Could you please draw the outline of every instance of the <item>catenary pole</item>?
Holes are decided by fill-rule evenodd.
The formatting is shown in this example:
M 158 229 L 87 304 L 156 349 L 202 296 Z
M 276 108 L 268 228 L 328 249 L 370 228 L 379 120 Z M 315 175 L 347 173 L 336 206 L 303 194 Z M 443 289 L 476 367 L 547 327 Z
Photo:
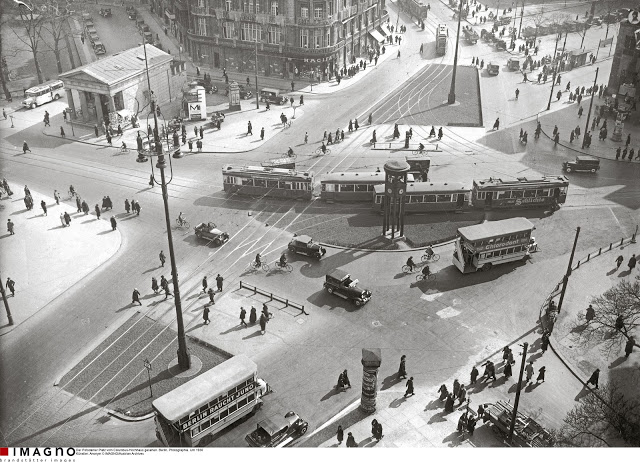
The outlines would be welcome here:
M 563 279 L 563 284 L 561 293 L 557 308 L 558 308 L 558 314 L 560 313 L 569 277 L 571 274 L 572 268 L 572 264 L 579 235 L 580 231 L 580 227 L 577 227 L 573 246 L 567 270 L 564 278 Z

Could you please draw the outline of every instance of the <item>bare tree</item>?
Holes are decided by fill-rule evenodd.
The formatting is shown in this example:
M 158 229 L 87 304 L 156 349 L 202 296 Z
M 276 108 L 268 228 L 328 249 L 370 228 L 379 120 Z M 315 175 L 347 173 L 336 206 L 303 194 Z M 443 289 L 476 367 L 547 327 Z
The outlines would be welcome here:
M 560 429 L 552 431 L 557 446 L 574 447 L 607 447 L 628 445 L 633 446 L 640 446 L 640 403 L 637 399 L 626 397 L 621 391 L 616 381 L 601 386 L 598 393 L 590 393 L 586 396 L 567 414 Z
M 531 15 L 531 18 L 535 26 L 535 32 L 534 41 L 537 41 L 537 35 L 544 22 L 546 22 L 546 18 L 544 14 L 544 8 L 542 5 L 537 12 Z
M 41 36 L 43 42 L 49 50 L 53 52 L 56 59 L 58 74 L 63 72 L 61 60 L 61 52 L 67 48 L 65 39 L 70 33 L 68 22 L 71 15 L 66 8 L 58 6 L 57 2 L 48 2 L 44 21 L 42 27 L 47 33 L 47 37 Z
M 640 326 L 640 277 L 636 277 L 634 281 L 622 280 L 618 284 L 592 300 L 595 311 L 595 317 L 586 323 L 584 315 L 580 314 L 573 327 L 572 331 L 577 341 L 583 345 L 600 342 L 603 350 L 608 352 L 614 349 L 618 349 L 633 336 L 633 331 Z

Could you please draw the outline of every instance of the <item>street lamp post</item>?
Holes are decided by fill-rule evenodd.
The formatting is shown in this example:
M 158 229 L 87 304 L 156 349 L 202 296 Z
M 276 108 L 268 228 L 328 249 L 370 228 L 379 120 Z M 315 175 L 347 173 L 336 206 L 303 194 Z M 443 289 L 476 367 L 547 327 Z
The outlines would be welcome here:
M 160 171 L 161 180 L 159 184 L 155 179 L 157 176 L 153 175 L 154 181 L 161 186 L 162 196 L 164 205 L 165 219 L 172 274 L 172 279 L 174 287 L 174 296 L 178 337 L 178 349 L 177 351 L 178 363 L 181 370 L 186 370 L 190 368 L 190 357 L 186 342 L 185 330 L 183 321 L 177 269 L 173 244 L 168 201 L 168 195 L 167 182 L 165 176 L 166 161 L 158 131 L 158 122 L 155 97 L 151 90 L 146 49 L 146 44 L 143 44 L 145 59 L 147 82 L 149 90 L 151 103 L 151 110 L 154 120 L 154 128 L 153 132 L 154 146 L 158 160 L 156 166 Z M 153 171 L 153 161 L 152 164 L 152 173 Z
M 255 84 L 256 102 L 256 106 L 258 110 L 259 108 L 259 102 L 258 81 L 258 39 L 256 34 L 255 49 Z
M 525 0 L 523 0 L 522 5 L 520 17 L 520 21 L 518 33 L 518 38 L 521 38 L 521 31 L 523 20 L 524 10 Z
M 516 394 L 514 403 L 513 414 L 511 418 L 508 440 L 509 443 L 512 443 L 515 428 L 515 424 L 517 419 L 517 413 L 519 404 L 521 389 L 523 375 L 525 367 L 528 343 L 524 341 L 521 365 L 516 391 Z
M 572 264 L 577 244 L 580 231 L 580 227 L 577 227 L 573 246 L 569 262 L 566 273 L 563 279 L 563 284 L 557 309 L 559 315 L 561 309 L 564 298 L 569 277 L 571 274 L 572 268 Z
M 455 94 L 455 90 L 456 76 L 458 55 L 459 41 L 461 23 L 462 5 L 462 1 L 460 1 L 458 16 L 458 20 L 456 40 L 453 69 L 452 75 L 451 86 L 450 91 L 448 97 L 448 104 L 454 104 L 456 99 Z
M 557 71 L 559 67 L 557 63 L 556 62 L 555 70 L 553 74 L 552 75 L 552 84 L 549 98 L 547 108 L 547 110 L 550 110 L 550 106 L 553 95 L 553 91 L 555 86 L 556 78 Z M 557 37 L 554 52 L 554 60 L 555 60 L 557 49 L 559 39 L 561 36 L 561 32 L 560 32 Z

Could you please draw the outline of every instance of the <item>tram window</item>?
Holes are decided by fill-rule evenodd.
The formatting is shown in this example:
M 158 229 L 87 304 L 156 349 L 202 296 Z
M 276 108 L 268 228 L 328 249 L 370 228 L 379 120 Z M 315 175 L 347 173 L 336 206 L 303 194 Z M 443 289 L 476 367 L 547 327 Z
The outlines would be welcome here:
M 237 184 L 237 178 L 232 176 L 225 176 L 224 178 L 224 182 L 226 183 L 233 184 Z
M 501 251 L 500 249 L 500 255 L 504 255 L 508 252 L 507 251 L 506 249 L 502 249 Z
M 498 191 L 497 193 L 498 199 L 505 199 L 510 198 L 511 192 L 509 191 Z
M 524 191 L 524 197 L 535 197 L 536 195 L 536 190 L 530 190 L 528 189 Z
M 253 186 L 253 179 L 251 178 L 242 178 L 242 185 L 245 186 Z
M 452 195 L 450 194 L 440 194 L 438 195 L 437 196 L 437 202 L 451 202 L 452 200 Z
M 436 201 L 436 195 L 429 194 L 431 195 L 425 195 L 424 198 L 424 202 L 431 203 L 435 203 Z
M 230 405 L 228 409 L 228 411 L 230 414 L 236 411 L 238 407 L 238 405 L 239 404 L 235 403 L 231 405 Z
M 512 197 L 515 198 L 519 198 L 523 197 L 523 195 L 524 191 L 520 190 L 515 190 L 513 191 L 512 192 Z
M 334 192 L 335 190 L 335 186 L 337 185 L 331 184 L 322 184 L 322 191 L 330 192 Z
M 208 405 L 206 405 L 202 406 L 199 410 L 199 413 L 203 413 L 204 412 L 208 409 Z
M 410 196 L 406 196 L 408 197 L 410 202 L 413 203 L 419 203 L 423 202 L 424 196 L 418 195 L 412 195 Z
M 277 189 L 278 187 L 278 181 L 276 180 L 266 180 L 266 186 L 269 188 L 273 188 Z
M 255 180 L 254 178 L 254 186 L 259 187 L 266 187 L 266 180 L 264 179 L 260 179 L 256 178 Z
M 220 418 L 219 414 L 216 414 L 215 416 L 211 418 L 210 422 L 212 423 L 210 424 L 214 424 L 217 423 L 220 419 Z
M 477 198 L 480 199 L 484 200 L 486 195 L 486 193 L 484 192 L 478 192 L 477 194 Z
M 381 204 L 382 202 L 382 197 L 384 196 L 380 195 L 376 195 L 375 198 L 375 203 L 377 204 Z
M 567 191 L 568 187 L 563 187 L 561 188 L 560 189 L 560 194 L 566 195 L 567 193 Z
M 550 190 L 546 189 L 539 189 L 541 190 L 536 190 L 536 195 L 539 197 L 546 197 L 550 195 Z
M 375 185 L 371 184 L 368 184 L 370 185 L 366 185 L 368 186 L 367 191 L 371 192 L 375 191 Z
M 279 189 L 292 189 L 292 184 L 291 182 L 281 181 L 279 183 Z
M 242 408 L 243 407 L 247 404 L 248 400 L 249 399 L 245 398 L 241 400 L 240 400 L 238 404 L 238 408 Z
M 228 408 L 226 408 L 220 412 L 220 419 L 222 419 L 228 416 L 229 413 Z
M 353 184 L 341 184 L 340 187 L 340 192 L 354 192 L 355 188 Z
M 299 185 L 299 189 L 303 190 L 307 190 L 307 191 L 311 189 L 311 184 L 309 183 L 298 183 Z
M 368 185 L 364 184 L 356 184 L 355 187 L 355 191 L 358 192 L 367 192 L 368 190 Z

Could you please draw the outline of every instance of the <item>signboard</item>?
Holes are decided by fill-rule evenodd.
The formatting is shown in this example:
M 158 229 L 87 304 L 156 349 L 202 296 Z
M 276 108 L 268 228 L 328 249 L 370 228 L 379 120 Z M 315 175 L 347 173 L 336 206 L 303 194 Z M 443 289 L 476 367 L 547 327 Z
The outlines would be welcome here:
M 478 245 L 474 245 L 473 250 L 477 252 L 481 252 L 487 250 L 496 250 L 501 249 L 507 247 L 513 247 L 519 245 L 528 244 L 530 238 L 528 237 L 521 239 L 517 239 L 509 241 L 498 242 L 485 245 L 486 246 Z

